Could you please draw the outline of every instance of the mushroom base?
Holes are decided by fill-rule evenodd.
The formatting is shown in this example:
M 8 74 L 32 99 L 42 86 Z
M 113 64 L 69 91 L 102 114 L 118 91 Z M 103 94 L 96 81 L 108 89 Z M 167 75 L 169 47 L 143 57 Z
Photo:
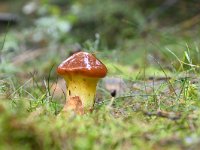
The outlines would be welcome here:
M 65 111 L 72 110 L 78 114 L 83 114 L 89 112 L 93 109 L 94 104 L 94 100 L 96 92 L 96 89 L 97 83 L 99 79 L 97 78 L 91 78 L 83 76 L 77 75 L 69 75 L 71 76 L 64 77 L 67 84 L 67 89 L 66 93 L 67 97 L 67 101 L 64 107 L 63 111 Z

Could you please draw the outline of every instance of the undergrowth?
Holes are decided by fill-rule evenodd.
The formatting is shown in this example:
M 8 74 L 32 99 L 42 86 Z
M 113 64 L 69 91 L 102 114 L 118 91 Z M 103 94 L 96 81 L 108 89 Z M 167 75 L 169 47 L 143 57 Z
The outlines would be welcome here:
M 0 149 L 93 149 L 186 149 L 190 148 L 194 149 L 198 148 L 200 131 L 199 126 L 200 122 L 199 115 L 199 98 L 198 65 L 193 64 L 188 51 L 184 53 L 183 60 L 171 51 L 170 52 L 180 64 L 181 71 L 169 74 L 156 59 L 154 60 L 164 78 L 158 78 L 154 72 L 154 76 L 148 76 L 148 71 L 142 73 L 141 77 L 129 78 L 125 72 L 120 72 L 120 67 L 109 67 L 110 75 L 114 75 L 118 73 L 111 69 L 115 69 L 127 77 L 124 81 L 130 91 L 116 97 L 111 97 L 108 90 L 106 92 L 103 86 L 99 86 L 98 90 L 101 94 L 101 98 L 95 104 L 95 108 L 93 112 L 82 116 L 78 116 L 73 113 L 67 116 L 58 115 L 63 106 L 64 101 L 65 97 L 64 93 L 60 98 L 54 96 L 54 91 L 51 91 L 52 84 L 57 83 L 51 79 L 51 71 L 47 77 L 42 79 L 37 77 L 37 74 L 31 74 L 27 80 L 22 82 L 13 76 L 9 76 L 5 77 L 0 80 Z
M 199 138 L 200 134 L 200 121 L 199 117 L 200 113 L 199 106 L 200 91 L 199 82 L 199 64 L 200 58 L 199 45 L 191 40 L 189 44 L 185 44 L 184 39 L 170 36 L 166 38 L 166 33 L 158 35 L 154 32 L 155 37 L 151 36 L 135 39 L 127 39 L 126 44 L 117 49 L 96 51 L 99 47 L 100 40 L 100 35 L 96 34 L 96 40 L 88 40 L 82 45 L 84 49 L 94 54 L 104 62 L 108 68 L 109 72 L 107 80 L 103 80 L 98 86 L 96 102 L 92 113 L 79 116 L 73 113 L 66 115 L 59 115 L 65 102 L 65 94 L 64 88 L 57 92 L 54 86 L 59 85 L 59 81 L 63 82 L 55 73 L 56 68 L 60 61 L 66 58 L 70 51 L 66 50 L 66 45 L 55 45 L 55 42 L 42 49 L 35 49 L 36 53 L 29 51 L 29 53 L 39 55 L 35 58 L 21 61 L 17 59 L 17 64 L 15 55 L 19 55 L 20 52 L 10 52 L 2 48 L 0 54 L 0 149 L 84 149 L 139 149 L 198 149 L 200 142 Z M 107 82 L 111 77 L 121 79 L 124 86 L 123 91 L 119 88 L 114 95 L 106 87 Z M 8 42 L 5 36 L 3 41 L 10 43 L 8 38 Z M 29 55 L 26 51 L 22 56 Z M 114 83 L 116 89 L 118 85 Z

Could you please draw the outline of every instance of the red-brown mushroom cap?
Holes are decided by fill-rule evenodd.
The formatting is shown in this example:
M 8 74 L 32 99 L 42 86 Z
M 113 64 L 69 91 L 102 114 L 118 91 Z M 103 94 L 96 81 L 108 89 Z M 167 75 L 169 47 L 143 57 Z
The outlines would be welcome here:
M 64 76 L 70 74 L 78 74 L 89 77 L 98 78 L 103 78 L 107 73 L 107 69 L 105 65 L 93 55 L 89 53 L 85 52 L 79 52 L 77 53 L 76 53 L 71 56 L 64 61 L 58 66 L 57 71 L 58 74 Z

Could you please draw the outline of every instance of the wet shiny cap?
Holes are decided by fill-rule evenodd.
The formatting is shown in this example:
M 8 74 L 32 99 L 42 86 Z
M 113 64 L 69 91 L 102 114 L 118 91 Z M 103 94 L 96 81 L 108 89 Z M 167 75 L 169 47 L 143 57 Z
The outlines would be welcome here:
M 77 52 L 68 58 L 59 65 L 57 69 L 57 73 L 60 75 L 64 76 L 70 74 L 77 74 L 90 77 L 99 78 L 103 78 L 107 73 L 107 69 L 105 65 L 93 55 L 89 53 L 85 52 Z

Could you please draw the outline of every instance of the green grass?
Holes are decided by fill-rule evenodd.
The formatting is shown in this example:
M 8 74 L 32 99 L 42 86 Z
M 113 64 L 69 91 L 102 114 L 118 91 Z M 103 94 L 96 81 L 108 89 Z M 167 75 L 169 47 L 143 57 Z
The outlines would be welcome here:
M 190 63 L 187 50 L 185 54 L 188 61 L 187 64 L 183 64 L 184 59 L 177 60 L 177 56 L 173 52 L 174 60 L 181 64 L 179 66 L 181 71 L 171 71 L 165 68 L 159 61 L 152 65 L 141 67 L 134 69 L 128 64 L 125 67 L 116 61 L 112 62 L 107 57 L 112 56 L 109 52 L 105 52 L 104 60 L 109 69 L 109 76 L 119 76 L 124 79 L 126 84 L 130 86 L 128 93 L 115 98 L 112 104 L 108 92 L 104 92 L 104 86 L 98 88 L 101 89 L 101 100 L 95 104 L 95 110 L 90 114 L 79 116 L 72 114 L 65 116 L 58 115 L 63 106 L 64 96 L 60 98 L 54 97 L 53 92 L 49 91 L 50 86 L 56 82 L 55 67 L 48 66 L 49 73 L 43 72 L 41 68 L 45 66 L 40 66 L 38 74 L 31 75 L 27 78 L 14 76 L 6 72 L 0 81 L 0 149 L 94 149 L 186 149 L 190 148 L 194 149 L 198 149 L 200 130 L 199 126 L 200 122 L 199 116 L 200 112 L 199 107 L 199 98 L 198 67 Z M 28 70 L 32 70 L 31 67 L 39 64 L 34 60 L 28 64 L 22 65 Z M 45 64 L 46 57 L 42 56 L 40 59 L 40 64 Z M 157 80 L 158 77 L 163 77 L 162 81 Z M 49 62 L 53 61 L 53 57 L 50 57 Z M 103 55 L 102 51 L 99 56 Z
M 200 131 L 198 127 L 199 123 L 199 112 L 197 100 L 186 99 L 181 105 L 179 101 L 173 105 L 166 104 L 167 97 L 161 100 L 161 104 L 157 104 L 155 97 L 151 96 L 145 99 L 141 96 L 116 98 L 111 107 L 107 107 L 110 101 L 104 101 L 103 103 L 95 105 L 95 109 L 93 113 L 82 116 L 77 116 L 73 114 L 69 116 L 56 116 L 55 102 L 48 102 L 47 98 L 34 100 L 25 96 L 15 97 L 17 98 L 9 99 L 1 99 L 0 110 L 0 123 L 1 135 L 0 144 L 2 149 L 12 149 L 13 147 L 16 149 L 159 149 L 178 148 L 178 149 L 198 146 L 198 136 Z M 168 111 L 168 114 L 164 117 L 157 112 L 159 106 L 162 111 Z M 28 101 L 34 101 L 33 103 L 29 103 Z
M 22 31 L 21 35 L 21 39 L 17 39 L 18 32 L 14 31 L 7 32 L 7 39 L 4 34 L 1 39 L 4 41 L 6 46 L 1 49 L 0 76 L 0 149 L 87 149 L 136 149 L 140 150 L 157 149 L 198 149 L 200 132 L 200 108 L 199 65 L 200 61 L 199 42 L 199 37 L 184 37 L 177 35 L 168 34 L 164 29 L 161 33 L 154 32 L 145 38 L 140 38 L 127 40 L 121 47 L 112 50 L 102 49 L 98 50 L 101 39 L 97 36 L 95 41 L 89 40 L 82 45 L 86 50 L 93 53 L 105 63 L 109 70 L 108 77 L 115 77 L 123 79 L 126 86 L 124 93 L 114 98 L 111 97 L 103 82 L 100 83 L 97 90 L 98 100 L 95 104 L 95 108 L 93 112 L 82 116 L 78 116 L 74 114 L 64 115 L 59 115 L 65 102 L 65 97 L 63 93 L 58 96 L 54 91 L 50 90 L 53 85 L 57 83 L 58 77 L 55 70 L 59 63 L 67 57 L 70 52 L 68 47 L 63 43 L 50 42 L 45 48 L 47 50 L 35 59 L 27 60 L 19 65 L 14 63 L 13 58 L 23 52 L 19 47 L 25 45 L 21 44 L 26 37 Z M 17 48 L 12 51 L 12 47 Z

